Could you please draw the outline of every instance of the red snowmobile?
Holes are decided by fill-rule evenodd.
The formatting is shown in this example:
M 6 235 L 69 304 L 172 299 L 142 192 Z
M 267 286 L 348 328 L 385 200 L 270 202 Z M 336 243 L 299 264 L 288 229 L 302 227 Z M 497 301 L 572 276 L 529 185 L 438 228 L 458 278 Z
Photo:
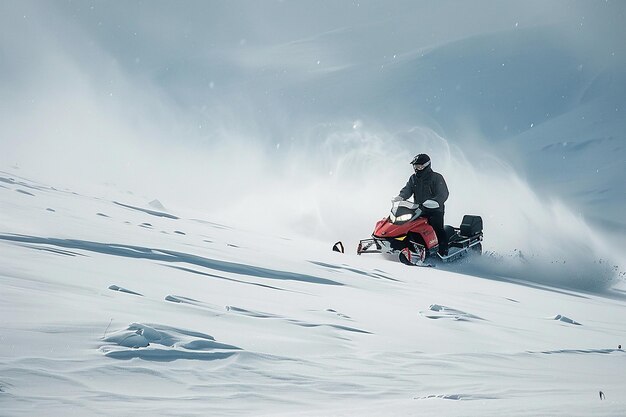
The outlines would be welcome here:
M 439 242 L 434 230 L 425 217 L 422 217 L 422 206 L 401 200 L 393 203 L 389 216 L 377 222 L 371 239 L 360 240 L 357 250 L 357 254 L 368 253 L 386 253 L 397 254 L 401 262 L 408 265 L 430 266 L 426 259 L 439 259 L 445 262 L 457 259 L 469 253 L 482 254 L 483 227 L 482 217 L 473 215 L 465 215 L 459 228 L 448 225 L 444 227 L 448 240 L 449 251 L 447 255 L 443 256 L 438 253 Z

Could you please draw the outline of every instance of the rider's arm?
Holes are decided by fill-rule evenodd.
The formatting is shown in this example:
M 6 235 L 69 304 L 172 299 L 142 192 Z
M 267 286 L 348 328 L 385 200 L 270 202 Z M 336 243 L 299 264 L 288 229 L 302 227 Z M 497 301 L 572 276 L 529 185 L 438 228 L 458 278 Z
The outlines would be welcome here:
M 434 176 L 433 180 L 434 184 L 434 195 L 432 199 L 438 202 L 442 206 L 447 199 L 449 195 L 449 191 L 446 183 L 442 175 L 439 174 Z
M 413 176 L 411 176 L 407 182 L 407 184 L 400 190 L 399 195 L 401 197 L 405 200 L 408 200 L 413 194 Z

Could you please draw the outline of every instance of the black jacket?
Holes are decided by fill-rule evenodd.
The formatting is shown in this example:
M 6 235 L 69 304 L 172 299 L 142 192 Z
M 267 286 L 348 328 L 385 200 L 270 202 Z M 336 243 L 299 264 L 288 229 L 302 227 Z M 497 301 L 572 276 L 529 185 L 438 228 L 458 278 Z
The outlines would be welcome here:
M 441 174 L 434 172 L 429 165 L 419 176 L 416 174 L 411 175 L 407 183 L 398 194 L 403 198 L 407 199 L 413 196 L 415 204 L 421 204 L 429 199 L 439 202 L 440 208 L 435 210 L 444 211 L 444 204 L 448 197 L 449 193 L 446 182 Z

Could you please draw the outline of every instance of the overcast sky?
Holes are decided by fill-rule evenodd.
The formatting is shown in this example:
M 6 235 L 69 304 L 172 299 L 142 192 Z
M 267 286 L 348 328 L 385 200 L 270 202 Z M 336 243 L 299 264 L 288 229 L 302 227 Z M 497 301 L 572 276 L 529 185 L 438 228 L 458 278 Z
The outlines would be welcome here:
M 4 86 L 22 86 L 45 76 L 47 83 L 62 82 L 67 64 L 103 86 L 121 76 L 143 86 L 145 82 L 187 105 L 202 104 L 202 95 L 209 96 L 262 84 L 262 88 L 276 88 L 288 82 L 305 79 L 356 66 L 379 66 L 431 47 L 482 34 L 541 27 L 555 27 L 561 32 L 563 46 L 582 54 L 601 56 L 615 52 L 622 60 L 626 4 L 618 1 L 403 1 L 86 1 L 20 1 L 4 0 L 0 6 L 2 65 L 1 79 Z

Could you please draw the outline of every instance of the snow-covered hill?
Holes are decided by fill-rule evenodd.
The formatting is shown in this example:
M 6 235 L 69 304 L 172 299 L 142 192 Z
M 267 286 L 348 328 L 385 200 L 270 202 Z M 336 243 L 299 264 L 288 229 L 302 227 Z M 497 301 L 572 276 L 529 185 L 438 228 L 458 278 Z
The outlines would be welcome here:
M 624 408 L 624 353 L 619 347 L 626 339 L 626 332 L 621 319 L 626 303 L 622 274 L 610 265 L 587 265 L 589 292 L 540 280 L 550 274 L 531 259 L 522 261 L 529 280 L 508 278 L 519 273 L 511 261 L 493 253 L 449 267 L 411 268 L 379 255 L 361 256 L 331 252 L 328 245 L 288 235 L 262 234 L 186 213 L 172 212 L 156 202 L 112 190 L 115 200 L 85 195 L 4 172 L 0 177 L 0 288 L 2 324 L 0 350 L 0 402 L 4 415 L 142 415 L 482 415 L 619 415 Z
M 390 2 L 285 1 L 173 2 L 82 2 L 10 0 L 0 2 L 0 392 L 0 415 L 313 415 L 318 416 L 463 415 L 623 415 L 625 277 L 626 91 L 626 2 L 574 0 Z M 484 218 L 484 256 L 428 269 L 408 268 L 387 256 L 355 256 L 357 239 L 367 238 L 411 173 L 410 160 L 421 151 L 431 155 L 433 169 L 443 174 L 451 191 L 446 207 L 446 223 L 458 226 L 464 213 Z M 330 246 L 341 238 L 348 253 L 333 253 Z

